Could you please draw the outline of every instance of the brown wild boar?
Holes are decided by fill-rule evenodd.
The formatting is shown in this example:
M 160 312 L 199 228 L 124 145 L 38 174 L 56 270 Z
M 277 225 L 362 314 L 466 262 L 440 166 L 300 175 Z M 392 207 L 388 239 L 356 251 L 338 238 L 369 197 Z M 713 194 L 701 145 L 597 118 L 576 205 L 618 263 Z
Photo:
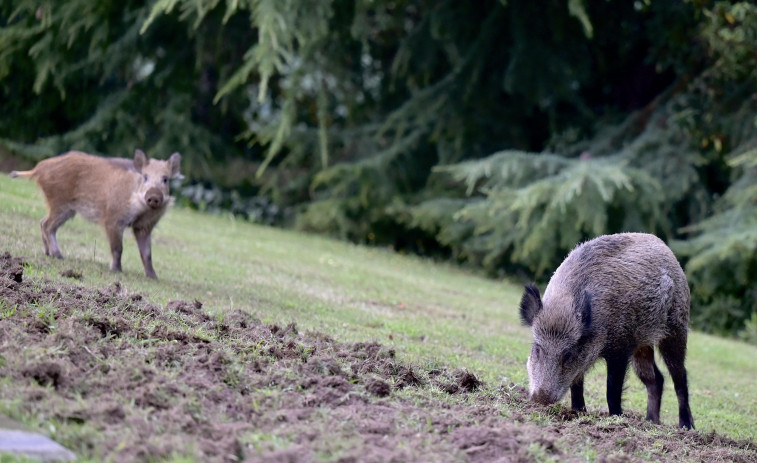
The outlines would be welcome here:
M 133 160 L 121 158 L 104 158 L 74 151 L 41 161 L 30 171 L 12 171 L 10 177 L 34 178 L 42 189 L 50 212 L 40 223 L 45 255 L 63 259 L 55 234 L 59 227 L 78 212 L 87 219 L 104 227 L 110 244 L 112 259 L 109 269 L 120 272 L 124 228 L 132 227 L 147 277 L 158 278 L 152 265 L 151 248 L 151 231 L 170 205 L 169 188 L 169 179 L 179 176 L 181 155 L 175 152 L 167 161 L 148 159 L 143 151 L 137 149 Z
M 684 365 L 686 352 L 690 302 L 690 292 L 684 272 L 672 252 L 663 241 L 653 235 L 636 232 L 602 236 L 577 246 L 557 269 L 549 282 L 542 299 L 536 286 L 530 283 L 526 288 L 519 307 L 522 322 L 532 328 L 534 343 L 527 363 L 531 400 L 544 404 L 558 402 L 570 388 L 572 409 L 585 410 L 583 391 L 584 374 L 601 357 L 607 364 L 607 399 L 610 415 L 620 415 L 623 384 L 629 360 L 638 376 L 647 388 L 648 398 L 646 419 L 659 424 L 663 377 L 654 360 L 654 347 L 657 346 L 673 380 L 679 406 L 679 427 L 694 429 L 694 423 L 689 405 L 687 375 Z

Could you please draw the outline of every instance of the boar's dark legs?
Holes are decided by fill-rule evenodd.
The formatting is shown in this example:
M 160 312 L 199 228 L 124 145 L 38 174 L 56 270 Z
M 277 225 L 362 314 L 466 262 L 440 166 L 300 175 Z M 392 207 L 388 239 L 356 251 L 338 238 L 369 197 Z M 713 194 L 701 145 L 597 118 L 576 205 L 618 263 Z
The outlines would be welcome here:
M 646 419 L 656 424 L 660 424 L 660 415 L 661 401 L 663 389 L 664 377 L 656 365 L 654 359 L 654 351 L 652 346 L 641 346 L 634 354 L 632 358 L 632 364 L 635 372 L 646 387 L 648 398 Z
M 584 398 L 584 378 L 581 374 L 574 382 L 570 387 L 571 393 L 571 408 L 576 411 L 586 411 L 585 403 Z
M 621 405 L 623 386 L 630 355 L 623 353 L 614 353 L 606 357 L 608 374 L 607 379 L 607 400 L 610 415 L 622 415 L 622 407 Z
M 659 349 L 669 371 L 674 384 L 679 406 L 679 427 L 690 429 L 694 429 L 694 423 L 689 404 L 687 374 L 684 365 L 686 350 L 686 344 L 687 334 L 685 333 L 673 333 L 668 337 L 662 340 L 659 345 Z

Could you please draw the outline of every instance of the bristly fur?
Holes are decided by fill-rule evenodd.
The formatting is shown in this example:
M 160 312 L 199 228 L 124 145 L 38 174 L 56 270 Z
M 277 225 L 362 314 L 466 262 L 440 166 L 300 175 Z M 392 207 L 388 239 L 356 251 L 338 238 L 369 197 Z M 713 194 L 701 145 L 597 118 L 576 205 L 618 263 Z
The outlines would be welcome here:
M 622 414 L 621 400 L 624 379 L 629 362 L 648 390 L 647 419 L 659 424 L 663 378 L 654 362 L 654 349 L 658 348 L 672 378 L 679 403 L 679 427 L 694 429 L 694 424 L 689 405 L 685 360 L 690 300 L 689 288 L 683 270 L 672 252 L 661 239 L 649 234 L 623 233 L 603 236 L 577 246 L 553 274 L 542 298 L 534 284 L 527 286 L 520 304 L 520 317 L 523 323 L 532 327 L 534 346 L 528 361 L 529 385 L 532 400 L 546 404 L 557 402 L 570 388 L 572 407 L 577 410 L 584 410 L 583 383 L 584 373 L 601 358 L 607 362 L 608 371 L 607 392 L 608 407 L 611 414 Z

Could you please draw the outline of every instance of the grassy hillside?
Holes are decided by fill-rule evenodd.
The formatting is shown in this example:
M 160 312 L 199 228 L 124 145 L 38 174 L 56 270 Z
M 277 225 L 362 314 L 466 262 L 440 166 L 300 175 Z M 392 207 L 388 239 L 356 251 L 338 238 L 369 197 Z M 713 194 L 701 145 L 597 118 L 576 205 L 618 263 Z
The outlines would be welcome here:
M 0 181 L 0 250 L 26 259 L 25 278 L 72 283 L 60 274 L 69 269 L 84 275 L 79 284 L 98 289 L 118 281 L 127 292 L 143 294 L 155 303 L 166 305 L 170 300 L 200 301 L 208 312 L 219 314 L 242 308 L 264 322 L 284 326 L 295 320 L 299 330 L 323 332 L 342 342 L 374 341 L 395 349 L 398 359 L 421 365 L 468 369 L 484 382 L 490 394 L 510 384 L 527 386 L 526 360 L 531 340 L 530 330 L 519 325 L 517 307 L 522 287 L 515 282 L 485 279 L 451 267 L 378 249 L 355 246 L 322 238 L 248 224 L 229 217 L 211 216 L 177 208 L 171 209 L 153 234 L 153 259 L 159 281 L 145 279 L 132 233 L 125 234 L 122 275 L 108 271 L 109 252 L 103 231 L 77 216 L 57 233 L 65 261 L 44 257 L 38 223 L 46 212 L 43 199 L 34 182 L 1 176 Z M 757 438 L 757 347 L 694 332 L 689 339 L 689 361 L 691 405 L 698 432 L 714 431 L 736 439 Z M 587 377 L 587 406 L 592 413 L 607 412 L 604 396 L 604 366 L 598 365 Z M 646 394 L 642 384 L 629 372 L 623 407 L 638 414 L 646 409 Z M 667 371 L 663 368 L 666 380 L 661 416 L 665 426 L 677 424 L 677 405 Z M 13 415 L 12 404 L 2 404 Z

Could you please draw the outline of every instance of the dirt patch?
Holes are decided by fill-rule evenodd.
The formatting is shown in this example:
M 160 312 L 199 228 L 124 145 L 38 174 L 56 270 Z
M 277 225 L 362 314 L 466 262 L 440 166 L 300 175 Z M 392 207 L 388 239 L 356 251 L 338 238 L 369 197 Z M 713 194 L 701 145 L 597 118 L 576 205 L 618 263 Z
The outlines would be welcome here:
M 15 418 L 48 430 L 53 422 L 57 430 L 53 437 L 87 459 L 121 461 L 156 461 L 185 456 L 201 461 L 303 461 L 378 462 L 401 461 L 585 461 L 588 446 L 597 461 L 756 461 L 755 445 L 749 441 L 734 441 L 719 435 L 659 429 L 633 414 L 620 419 L 538 408 L 527 402 L 525 389 L 519 385 L 485 385 L 468 369 L 434 369 L 398 362 L 394 349 L 372 342 L 345 344 L 320 333 L 300 330 L 294 322 L 285 326 L 263 323 L 242 309 L 215 316 L 206 312 L 200 301 L 173 301 L 161 307 L 117 284 L 95 291 L 75 284 L 24 280 L 22 259 L 0 254 L 0 378 L 0 404 Z

